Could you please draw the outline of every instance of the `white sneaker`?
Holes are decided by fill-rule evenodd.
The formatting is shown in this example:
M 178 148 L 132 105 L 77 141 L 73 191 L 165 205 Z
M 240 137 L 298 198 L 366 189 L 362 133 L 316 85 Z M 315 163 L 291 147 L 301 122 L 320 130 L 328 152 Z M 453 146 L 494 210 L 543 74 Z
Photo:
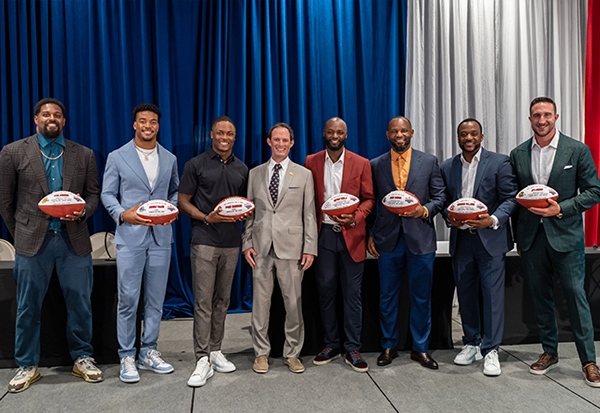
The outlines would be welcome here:
M 235 365 L 231 362 L 223 355 L 221 351 L 214 351 L 210 353 L 210 361 L 212 365 L 212 368 L 218 372 L 227 373 L 235 371 L 236 369 Z
M 498 353 L 496 350 L 492 350 L 485 356 L 483 374 L 487 376 L 498 376 L 501 374 L 500 361 L 499 363 Z
M 458 365 L 468 365 L 472 364 L 475 360 L 480 361 L 483 357 L 480 350 L 480 346 L 465 345 L 460 352 L 454 359 L 454 363 Z
M 140 377 L 135 364 L 135 360 L 133 356 L 125 356 L 121 360 L 120 376 L 119 377 L 122 382 L 127 383 L 135 383 L 140 381 Z
M 205 385 L 208 379 L 212 377 L 214 373 L 213 369 L 210 364 L 207 356 L 203 356 L 197 363 L 196 367 L 194 371 L 187 382 L 188 386 L 193 387 L 199 387 Z
M 41 377 L 37 366 L 31 366 L 27 367 L 19 367 L 16 372 L 12 380 L 9 382 L 8 389 L 9 392 L 14 393 L 20 392 L 25 390 L 33 383 L 39 380 Z
M 140 350 L 138 357 L 137 366 L 139 369 L 150 370 L 157 373 L 162 374 L 166 374 L 175 371 L 172 365 L 164 361 L 161 357 L 161 353 L 155 349 L 144 348 Z

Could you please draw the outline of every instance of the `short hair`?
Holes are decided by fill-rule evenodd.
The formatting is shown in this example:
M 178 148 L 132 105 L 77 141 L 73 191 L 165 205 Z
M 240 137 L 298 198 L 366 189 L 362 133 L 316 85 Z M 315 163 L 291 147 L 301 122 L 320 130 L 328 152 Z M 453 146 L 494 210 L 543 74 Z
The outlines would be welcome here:
M 457 135 L 459 135 L 460 126 L 465 123 L 468 122 L 474 122 L 478 124 L 480 129 L 480 133 L 483 134 L 483 129 L 481 124 L 477 119 L 473 118 L 466 118 L 459 123 L 457 127 Z
M 47 104 L 54 104 L 60 107 L 63 115 L 66 119 L 66 110 L 64 104 L 60 101 L 54 98 L 44 98 L 37 102 L 34 108 L 34 115 L 37 115 L 36 116 L 40 113 L 42 106 L 46 105 Z
M 389 130 L 389 125 L 392 121 L 397 120 L 404 120 L 408 123 L 412 130 L 412 124 L 409 119 L 401 115 L 400 115 L 392 118 L 388 123 L 388 128 Z
M 550 97 L 540 96 L 542 97 L 537 97 L 532 100 L 530 106 L 530 115 L 534 105 L 540 103 L 550 103 L 552 104 L 554 109 L 554 113 L 555 113 L 557 112 L 557 108 L 555 102 Z
M 283 128 L 289 131 L 291 141 L 294 141 L 294 134 L 292 129 L 288 124 L 283 122 L 279 122 L 272 126 L 269 130 L 267 135 L 267 139 L 271 139 L 272 133 L 274 129 L 279 128 Z
M 139 112 L 145 111 L 149 111 L 154 113 L 157 114 L 158 118 L 160 119 L 162 115 L 161 111 L 160 110 L 156 105 L 152 104 L 144 103 L 145 104 L 140 104 L 135 107 L 132 112 L 132 116 L 135 121 L 136 117 Z
M 228 122 L 232 124 L 235 128 L 235 125 L 231 118 L 225 115 L 224 115 L 217 117 L 213 122 L 211 127 L 211 131 L 217 123 L 222 122 Z

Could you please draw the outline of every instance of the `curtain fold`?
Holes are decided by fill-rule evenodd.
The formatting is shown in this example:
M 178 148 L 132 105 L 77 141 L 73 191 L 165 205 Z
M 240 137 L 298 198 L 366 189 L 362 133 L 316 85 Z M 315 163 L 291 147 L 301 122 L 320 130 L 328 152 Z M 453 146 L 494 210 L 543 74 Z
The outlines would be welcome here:
M 51 96 L 63 101 L 67 107 L 65 137 L 94 149 L 101 178 L 108 153 L 133 138 L 131 111 L 138 102 L 154 102 L 163 111 L 159 141 L 177 156 L 181 173 L 184 163 L 210 146 L 209 132 L 213 119 L 222 114 L 232 117 L 238 131 L 233 152 L 251 168 L 267 160 L 271 153 L 264 140 L 268 128 L 280 120 L 291 124 L 297 139 L 290 157 L 301 165 L 308 154 L 323 149 L 322 128 L 328 118 L 339 115 L 349 124 L 348 148 L 370 159 L 389 149 L 385 135 L 388 119 L 404 112 L 406 0 L 381 0 L 370 2 L 347 0 L 242 0 L 220 1 L 176 0 L 125 0 L 103 1 L 58 0 L 18 0 L 0 2 L 0 56 L 0 112 L 5 116 L 0 124 L 1 146 L 34 133 L 32 107 L 40 98 Z M 193 298 L 189 257 L 190 219 L 182 215 L 173 227 L 175 240 L 164 317 L 192 315 Z M 232 293 L 231 310 L 249 310 L 251 303 L 251 276 L 240 260 Z M 91 233 L 114 229 L 114 223 L 101 206 L 90 220 Z M 0 236 L 9 237 L 3 223 Z
M 459 122 L 468 117 L 477 118 L 482 124 L 485 137 L 482 145 L 492 151 L 508 154 L 516 146 L 533 135 L 528 118 L 530 101 L 537 96 L 550 96 L 556 101 L 560 117 L 556 127 L 574 139 L 583 140 L 583 78 L 587 4 L 586 0 L 561 1 L 557 0 L 460 0 L 449 2 L 445 0 L 409 0 L 407 30 L 408 43 L 406 105 L 406 116 L 412 121 L 415 132 L 413 143 L 415 147 L 436 155 L 441 162 L 459 153 L 455 130 Z M 437 227 L 439 240 L 447 240 L 449 232 L 438 218 Z

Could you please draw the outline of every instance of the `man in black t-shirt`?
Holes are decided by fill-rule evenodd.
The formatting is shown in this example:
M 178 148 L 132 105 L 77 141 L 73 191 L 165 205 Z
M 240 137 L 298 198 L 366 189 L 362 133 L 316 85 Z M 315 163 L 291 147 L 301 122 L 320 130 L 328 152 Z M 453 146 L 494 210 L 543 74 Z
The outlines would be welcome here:
M 232 153 L 236 130 L 232 120 L 225 116 L 220 116 L 213 123 L 211 132 L 212 146 L 203 153 L 186 162 L 180 184 L 178 201 L 180 209 L 192 217 L 191 264 L 192 268 L 194 299 L 194 345 L 197 365 L 187 384 L 192 387 L 202 387 L 213 374 L 213 369 L 219 372 L 232 372 L 236 367 L 220 352 L 224 331 L 225 318 L 229 306 L 231 289 L 241 244 L 240 225 L 234 219 L 221 217 L 214 209 L 219 202 L 228 196 L 246 196 L 248 167 Z

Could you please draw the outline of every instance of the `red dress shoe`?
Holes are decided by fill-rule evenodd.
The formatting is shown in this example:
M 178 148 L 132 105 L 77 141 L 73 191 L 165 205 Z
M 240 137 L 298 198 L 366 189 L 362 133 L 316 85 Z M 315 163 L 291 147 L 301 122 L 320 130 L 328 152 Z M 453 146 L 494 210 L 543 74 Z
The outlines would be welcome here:
M 415 361 L 418 361 L 424 367 L 431 369 L 438 369 L 438 365 L 436 361 L 426 352 L 423 353 L 412 350 L 410 358 Z

